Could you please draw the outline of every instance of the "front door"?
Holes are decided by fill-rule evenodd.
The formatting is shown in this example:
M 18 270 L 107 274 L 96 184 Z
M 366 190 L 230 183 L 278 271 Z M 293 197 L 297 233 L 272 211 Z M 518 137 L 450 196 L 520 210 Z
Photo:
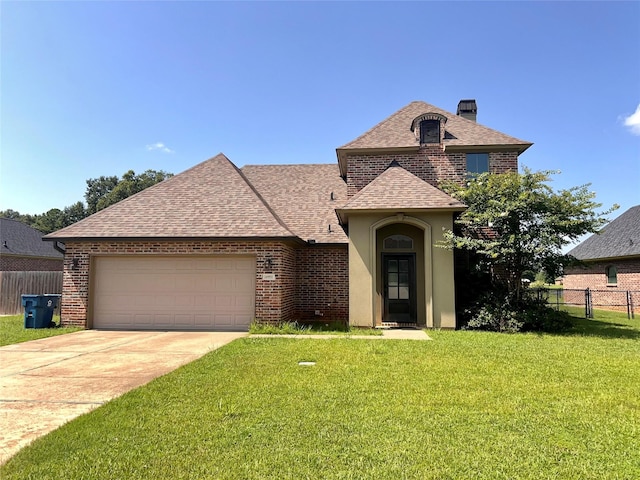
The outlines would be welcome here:
M 384 305 L 384 311 L 383 322 L 404 323 L 416 323 L 416 286 L 415 263 L 415 254 L 383 254 Z

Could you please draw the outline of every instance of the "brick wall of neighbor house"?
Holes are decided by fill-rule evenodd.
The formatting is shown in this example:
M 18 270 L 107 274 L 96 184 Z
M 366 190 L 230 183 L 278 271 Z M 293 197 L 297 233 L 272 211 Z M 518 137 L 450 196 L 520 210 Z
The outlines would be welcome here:
M 347 159 L 347 171 L 348 197 L 352 196 L 382 173 L 392 161 L 396 160 L 401 166 L 418 177 L 435 186 L 441 181 L 458 181 L 463 182 L 466 178 L 466 153 L 445 153 L 439 145 L 428 145 L 423 147 L 417 152 L 411 152 L 399 154 L 359 155 L 350 155 Z M 490 171 L 494 173 L 502 173 L 517 170 L 518 166 L 518 153 L 514 151 L 496 152 L 489 153 L 489 161 Z
M 0 255 L 0 271 L 63 271 L 63 260 L 61 259 L 42 258 L 32 257 L 18 256 Z
M 327 246 L 321 245 L 301 248 L 296 251 L 296 256 L 298 268 L 296 278 L 296 318 L 305 321 L 334 322 L 348 322 L 348 245 Z M 316 310 L 321 314 L 316 316 Z
M 626 311 L 626 292 L 630 291 L 633 304 L 636 312 L 640 311 L 640 259 L 619 259 L 614 261 L 604 262 L 590 262 L 586 264 L 587 268 L 574 267 L 566 269 L 563 284 L 565 300 L 584 305 L 584 292 L 570 292 L 575 289 L 582 290 L 589 288 L 592 292 L 592 301 L 594 309 L 603 308 Z M 607 285 L 606 267 L 613 264 L 617 270 L 617 286 Z
M 256 319 L 268 323 L 293 320 L 295 304 L 295 248 L 282 242 L 266 241 L 134 241 L 108 242 L 66 242 L 66 253 L 64 262 L 62 306 L 61 311 L 62 324 L 86 326 L 89 297 L 89 279 L 91 256 L 108 254 L 129 255 L 151 255 L 156 254 L 181 255 L 256 255 Z M 263 274 L 276 274 L 276 281 L 263 279 Z M 272 266 L 268 268 L 265 261 L 268 257 L 272 257 Z M 78 269 L 72 269 L 74 259 L 78 259 Z
M 587 264 L 588 268 L 575 267 L 566 269 L 563 284 L 564 289 L 609 289 L 616 288 L 622 290 L 635 290 L 640 291 L 640 259 L 632 259 L 624 260 L 623 259 L 607 262 L 596 262 Z M 606 268 L 610 265 L 614 265 L 617 270 L 617 287 L 607 286 Z

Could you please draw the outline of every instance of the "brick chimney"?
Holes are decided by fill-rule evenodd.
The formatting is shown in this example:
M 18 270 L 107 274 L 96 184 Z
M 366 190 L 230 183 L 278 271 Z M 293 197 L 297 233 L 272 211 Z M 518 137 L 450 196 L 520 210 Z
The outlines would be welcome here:
M 459 102 L 457 109 L 457 115 L 469 120 L 476 122 L 477 112 L 477 105 L 475 99 L 464 99 Z

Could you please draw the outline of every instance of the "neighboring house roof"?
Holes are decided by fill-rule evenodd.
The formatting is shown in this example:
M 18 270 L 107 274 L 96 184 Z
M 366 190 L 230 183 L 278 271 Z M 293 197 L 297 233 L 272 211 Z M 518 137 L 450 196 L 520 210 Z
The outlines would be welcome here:
M 640 204 L 631 208 L 605 226 L 600 232 L 591 236 L 567 253 L 582 261 L 623 257 L 640 256 Z
M 192 168 L 125 199 L 74 224 L 46 236 L 51 239 L 112 238 L 250 238 L 291 237 L 295 236 L 269 206 L 237 167 L 223 153 L 218 155 Z
M 336 150 L 378 149 L 388 149 L 412 147 L 419 148 L 419 140 L 411 129 L 413 120 L 425 113 L 435 113 L 445 116 L 447 120 L 444 126 L 446 132 L 443 144 L 445 148 L 459 146 L 470 147 L 509 146 L 521 152 L 533 144 L 502 133 L 422 101 L 413 101 L 354 140 Z
M 464 204 L 404 169 L 395 161 L 390 164 L 388 168 L 349 200 L 338 212 L 342 220 L 345 220 L 347 212 L 362 210 L 434 210 L 461 211 L 467 208 Z
M 4 218 L 0 218 L 0 255 L 9 255 L 35 257 L 44 258 L 63 259 L 63 254 L 55 249 L 53 243 L 42 241 L 43 233 L 17 220 Z
M 250 165 L 242 167 L 241 171 L 260 193 L 265 200 L 285 223 L 293 233 L 304 240 L 312 239 L 319 243 L 346 243 L 348 239 L 342 228 L 338 227 L 338 219 L 334 210 L 347 200 L 347 185 L 340 176 L 338 164 L 307 164 L 305 165 Z

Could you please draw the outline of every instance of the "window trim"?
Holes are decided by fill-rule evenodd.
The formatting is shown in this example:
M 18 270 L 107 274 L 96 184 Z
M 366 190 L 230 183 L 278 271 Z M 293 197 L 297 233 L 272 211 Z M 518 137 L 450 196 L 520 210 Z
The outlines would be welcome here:
M 609 265 L 605 268 L 606 282 L 607 286 L 617 286 L 618 282 L 617 273 L 618 275 L 617 268 L 615 265 Z M 613 276 L 611 273 L 613 270 Z

